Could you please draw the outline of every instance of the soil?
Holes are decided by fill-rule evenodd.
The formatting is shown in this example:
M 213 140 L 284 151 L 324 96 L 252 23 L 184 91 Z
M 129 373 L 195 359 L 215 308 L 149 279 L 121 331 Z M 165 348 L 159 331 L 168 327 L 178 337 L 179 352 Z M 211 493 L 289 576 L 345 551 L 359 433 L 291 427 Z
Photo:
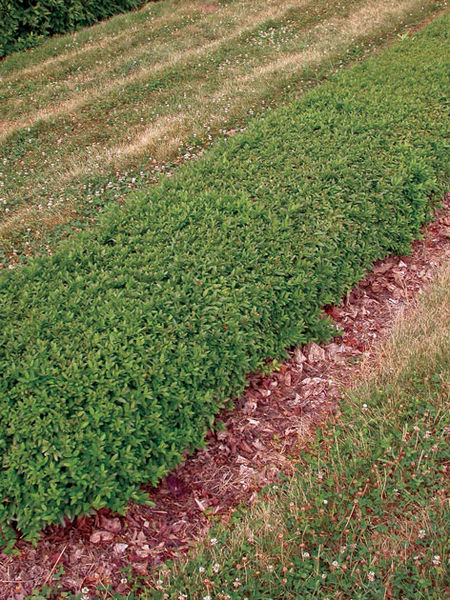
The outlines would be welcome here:
M 396 316 L 429 284 L 439 266 L 450 259 L 450 196 L 447 196 L 437 218 L 423 231 L 423 239 L 414 244 L 412 253 L 405 257 L 392 256 L 375 264 L 373 270 L 339 306 L 329 306 L 324 309 L 342 331 L 343 335 L 322 346 L 313 343 L 291 351 L 289 359 L 271 376 L 250 375 L 244 395 L 236 401 L 233 410 L 223 411 L 219 418 L 224 424 L 224 429 L 208 435 L 206 448 L 197 452 L 163 480 L 159 487 L 146 490 L 154 506 L 130 505 L 126 515 L 122 516 L 103 510 L 62 527 L 51 527 L 44 531 L 35 548 L 22 540 L 17 543 L 18 555 L 10 556 L 0 553 L 0 600 L 24 600 L 33 589 L 52 583 L 54 577 L 62 572 L 59 581 L 63 589 L 77 593 L 86 587 L 91 591 L 111 584 L 113 592 L 126 593 L 128 584 L 121 582 L 123 569 L 130 567 L 135 574 L 145 575 L 165 560 L 182 557 L 191 546 L 206 535 L 213 517 L 228 520 L 237 504 L 255 502 L 262 487 L 275 481 L 281 471 L 288 472 L 295 467 L 295 457 L 313 433 L 315 426 L 338 408 L 340 389 L 358 378 L 362 360 L 370 360 L 374 345 L 389 334 Z

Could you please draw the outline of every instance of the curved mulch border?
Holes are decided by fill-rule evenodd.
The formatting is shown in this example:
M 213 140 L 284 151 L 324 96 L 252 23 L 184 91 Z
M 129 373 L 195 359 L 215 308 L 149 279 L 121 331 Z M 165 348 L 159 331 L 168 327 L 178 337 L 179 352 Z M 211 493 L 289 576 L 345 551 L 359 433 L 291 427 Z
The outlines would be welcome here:
M 114 591 L 125 593 L 128 586 L 120 582 L 122 569 L 131 565 L 135 574 L 144 575 L 165 560 L 183 556 L 194 541 L 203 538 L 208 530 L 210 514 L 227 520 L 238 503 L 254 503 L 259 489 L 275 480 L 280 471 L 288 472 L 295 465 L 292 459 L 324 416 L 337 408 L 340 387 L 349 384 L 357 377 L 361 358 L 370 358 L 373 343 L 389 334 L 395 317 L 430 281 L 439 265 L 450 258 L 450 196 L 447 196 L 437 219 L 424 230 L 424 240 L 414 244 L 413 251 L 408 257 L 390 257 L 374 266 L 373 272 L 366 277 L 341 305 L 325 308 L 344 335 L 325 345 L 310 344 L 294 350 L 278 372 L 266 377 L 251 375 L 245 392 L 232 411 L 223 411 L 219 417 L 225 424 L 225 430 L 209 434 L 207 448 L 198 452 L 165 479 L 157 489 L 147 489 L 154 507 L 131 505 L 125 517 L 114 515 L 104 510 L 63 527 L 48 527 L 35 548 L 21 540 L 18 544 L 19 556 L 0 555 L 0 600 L 24 600 L 33 589 L 49 583 L 62 567 L 65 571 L 59 580 L 65 590 L 77 592 L 86 587 L 93 590 L 98 586 L 111 584 Z

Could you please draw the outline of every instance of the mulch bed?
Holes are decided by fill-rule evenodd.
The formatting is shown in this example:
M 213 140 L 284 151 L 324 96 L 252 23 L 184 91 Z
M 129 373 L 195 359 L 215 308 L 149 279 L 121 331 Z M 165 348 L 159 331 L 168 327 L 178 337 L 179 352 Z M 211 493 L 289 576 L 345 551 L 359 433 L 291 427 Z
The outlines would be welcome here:
M 123 568 L 131 567 L 134 574 L 145 575 L 165 560 L 183 556 L 193 543 L 206 535 L 213 515 L 227 520 L 238 503 L 254 503 L 261 487 L 275 481 L 281 471 L 288 472 L 295 467 L 295 456 L 312 434 L 315 426 L 337 408 L 341 386 L 347 386 L 359 376 L 361 359 L 370 360 L 373 343 L 389 334 L 395 318 L 432 279 L 439 265 L 450 259 L 450 195 L 435 221 L 424 230 L 424 240 L 415 243 L 412 254 L 407 257 L 391 257 L 377 263 L 372 271 L 339 306 L 326 307 L 326 311 L 344 334 L 321 347 L 313 343 L 293 350 L 278 372 L 266 377 L 251 375 L 244 395 L 236 401 L 234 409 L 222 412 L 218 418 L 226 424 L 224 430 L 209 434 L 207 447 L 191 456 L 156 488 L 147 489 L 154 506 L 150 507 L 131 504 L 125 517 L 102 510 L 90 517 L 84 517 L 64 527 L 51 527 L 44 531 L 36 547 L 21 540 L 17 543 L 18 555 L 10 556 L 0 553 L 0 600 L 24 600 L 33 589 L 50 584 L 55 575 L 63 571 L 59 580 L 64 590 L 76 592 L 111 585 L 113 591 L 125 593 L 128 585 L 121 582 Z

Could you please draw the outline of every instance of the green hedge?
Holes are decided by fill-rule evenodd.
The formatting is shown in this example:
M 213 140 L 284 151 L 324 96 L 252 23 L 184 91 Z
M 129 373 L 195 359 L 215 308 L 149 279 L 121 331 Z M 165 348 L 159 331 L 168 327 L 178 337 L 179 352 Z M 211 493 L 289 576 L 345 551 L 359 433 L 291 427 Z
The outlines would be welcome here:
M 44 525 L 87 512 L 92 507 L 121 508 L 146 481 L 154 484 L 182 458 L 183 451 L 201 445 L 214 416 L 228 399 L 243 392 L 247 373 L 261 368 L 268 357 L 280 359 L 290 345 L 326 338 L 332 329 L 320 315 L 320 307 L 339 301 L 374 261 L 392 252 L 405 253 L 430 214 L 430 197 L 442 194 L 446 159 L 444 128 L 446 76 L 444 41 L 448 15 L 422 34 L 345 73 L 300 100 L 253 122 L 246 132 L 218 145 L 204 158 L 181 169 L 173 179 L 165 179 L 143 196 L 130 198 L 125 208 L 112 210 L 97 228 L 80 234 L 48 257 L 0 276 L 0 497 L 0 523 L 11 523 L 32 539 Z
M 54 34 L 60 34 L 88 26 L 118 13 L 128 11 L 134 8 L 142 6 L 147 0 L 0 0 L 0 58 L 12 51 L 31 47 L 44 38 Z

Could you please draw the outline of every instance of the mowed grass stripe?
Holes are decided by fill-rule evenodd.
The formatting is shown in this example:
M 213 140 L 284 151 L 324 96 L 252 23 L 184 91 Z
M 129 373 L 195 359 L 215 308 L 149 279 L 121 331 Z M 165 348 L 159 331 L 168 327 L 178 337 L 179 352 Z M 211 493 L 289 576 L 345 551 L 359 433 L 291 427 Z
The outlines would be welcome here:
M 54 72 L 45 67 L 31 78 L 21 71 L 15 74 L 17 81 L 5 88 L 1 111 L 4 121 L 0 123 L 0 131 L 3 136 L 19 127 L 31 125 L 40 118 L 56 116 L 65 112 L 71 112 L 78 106 L 86 103 L 86 94 L 90 95 L 89 102 L 93 103 L 92 99 L 107 94 L 110 90 L 119 89 L 129 84 L 145 80 L 149 75 L 173 68 L 180 61 L 185 69 L 192 60 L 199 58 L 223 44 L 224 40 L 231 45 L 230 40 L 256 28 L 265 21 L 282 18 L 291 7 L 302 8 L 307 2 L 277 2 L 272 1 L 264 5 L 259 1 L 236 3 L 240 10 L 230 14 L 209 16 L 200 10 L 189 19 L 185 17 L 155 29 L 144 28 L 141 40 L 136 41 L 137 33 L 128 31 L 123 43 L 124 48 L 118 50 L 116 40 L 113 46 L 102 47 L 102 55 L 86 56 L 81 64 L 77 59 L 61 72 Z M 30 113 L 28 120 L 14 123 L 14 117 Z
M 196 111 L 183 110 L 178 114 L 162 118 L 141 134 L 138 130 L 131 135 L 135 140 L 131 144 L 119 145 L 106 150 L 116 170 L 124 167 L 123 157 L 145 153 L 162 161 L 167 151 L 167 143 L 164 147 L 164 155 L 161 151 L 161 141 L 166 138 L 179 142 L 183 130 L 196 119 L 198 107 L 206 102 L 210 105 L 201 112 L 214 114 L 220 106 L 225 105 L 226 112 L 238 109 L 237 119 L 246 103 L 249 108 L 261 99 L 269 98 L 279 93 L 279 89 L 286 87 L 292 82 L 292 76 L 306 69 L 313 69 L 322 63 L 324 55 L 331 56 L 348 48 L 350 40 L 366 35 L 368 21 L 374 29 L 381 27 L 398 13 L 398 8 L 390 3 L 381 10 L 369 3 L 350 13 L 347 18 L 338 18 L 318 23 L 309 37 L 305 50 L 294 52 L 278 52 L 268 60 L 250 67 L 246 74 L 242 74 L 241 69 L 236 69 L 234 78 L 231 70 L 225 86 L 211 95 L 208 82 L 200 85 L 192 103 Z M 77 175 L 90 168 L 85 166 L 76 170 Z M 413 0 L 401 9 L 413 8 Z M 232 106 L 230 102 L 231 97 L 236 106 Z
M 248 121 L 252 113 L 281 102 L 286 93 L 297 94 L 366 50 L 374 47 L 403 23 L 420 21 L 443 5 L 440 1 L 390 0 L 339 2 L 306 2 L 294 7 L 287 1 L 262 3 L 253 1 L 220 5 L 217 11 L 199 15 L 196 4 L 193 13 L 196 26 L 201 23 L 206 36 L 218 38 L 201 48 L 193 48 L 196 60 L 175 53 L 174 63 L 162 61 L 143 75 L 140 67 L 127 78 L 108 82 L 109 90 L 79 103 L 78 96 L 67 114 L 59 114 L 57 101 L 41 109 L 47 117 L 10 135 L 2 145 L 3 161 L 0 181 L 3 185 L 0 204 L 3 219 L 0 228 L 0 265 L 14 264 L 37 252 L 50 251 L 55 241 L 94 220 L 106 204 L 122 199 L 128 189 L 154 180 L 159 172 L 184 159 L 194 156 L 215 137 Z M 178 48 L 178 32 L 193 5 L 179 2 L 173 15 L 158 7 L 162 21 L 149 44 L 137 52 L 147 52 L 151 63 L 155 46 L 163 47 L 167 40 L 167 52 Z M 112 66 L 118 61 L 113 42 L 104 52 L 110 52 Z M 175 25 L 173 30 L 163 24 L 170 17 Z M 101 65 L 88 64 L 87 71 L 101 69 Z M 225 40 L 221 38 L 225 29 L 229 32 Z M 168 40 L 176 31 L 176 40 Z M 53 89 L 47 82 L 44 90 Z M 129 38 L 133 40 L 133 24 Z M 181 21 L 175 18 L 179 10 Z M 131 22 L 138 16 L 133 13 Z
M 0 523 L 12 522 L 32 538 L 46 524 L 102 506 L 118 509 L 130 499 L 142 498 L 137 487 L 147 481 L 154 483 L 182 458 L 184 450 L 201 445 L 217 411 L 231 398 L 242 393 L 248 373 L 267 367 L 267 359 L 281 359 L 290 345 L 327 338 L 334 331 L 320 315 L 321 307 L 341 300 L 372 263 L 390 253 L 405 253 L 430 215 L 430 198 L 442 195 L 448 175 L 445 134 L 449 115 L 444 95 L 447 73 L 446 44 L 450 19 L 449 12 L 425 31 L 374 59 L 333 77 L 334 81 L 250 124 L 246 132 L 218 145 L 207 157 L 179 170 L 176 176 L 129 200 L 125 207 L 108 211 L 100 225 L 61 246 L 54 255 L 0 275 L 0 495 L 6 500 L 0 507 Z
M 51 130 L 56 134 L 58 130 L 57 117 L 62 116 L 60 128 L 63 133 L 67 115 L 75 116 L 81 123 L 103 119 L 105 113 L 118 105 L 120 99 L 121 114 L 129 114 L 130 108 L 144 109 L 148 102 L 149 93 L 156 91 L 162 113 L 174 111 L 172 107 L 166 110 L 165 99 L 160 97 L 161 92 L 171 97 L 174 93 L 184 98 L 186 88 L 205 82 L 212 90 L 225 81 L 237 78 L 260 65 L 270 63 L 279 56 L 303 46 L 324 45 L 322 37 L 346 24 L 346 20 L 335 18 L 336 8 L 327 3 L 323 6 L 309 0 L 294 5 L 284 1 L 285 7 L 266 8 L 259 15 L 247 14 L 240 19 L 239 25 L 225 35 L 221 25 L 214 30 L 218 32 L 218 38 L 208 43 L 196 43 L 192 49 L 187 48 L 180 51 L 167 43 L 161 44 L 165 54 L 161 61 L 154 60 L 153 48 L 144 50 L 151 64 L 144 67 L 138 66 L 125 78 L 122 73 L 106 73 L 102 81 L 94 81 L 94 91 L 87 96 L 84 88 L 73 98 L 62 104 L 55 103 L 53 99 L 49 107 L 39 108 L 36 114 L 24 122 L 15 123 L 7 118 L 4 122 L 1 140 L 8 141 L 8 133 L 43 119 L 51 122 Z M 378 6 L 378 19 L 382 19 L 390 9 L 394 13 L 404 13 L 415 4 L 407 1 L 400 9 L 390 0 L 384 0 L 382 10 Z M 361 0 L 353 0 L 344 9 L 338 4 L 339 12 L 345 12 L 346 19 L 354 19 L 359 6 L 367 4 Z M 110 138 L 124 133 L 118 118 L 116 130 L 110 130 Z M 280 40 L 276 42 L 269 36 L 275 33 Z M 28 96 L 21 102 L 30 104 Z M 53 87 L 46 85 L 44 94 Z M 183 88 L 183 94 L 177 94 L 179 88 Z M 92 136 L 97 135 L 97 129 L 93 129 Z M 21 105 L 18 114 L 24 114 Z M 129 117 L 133 123 L 133 113 Z M 329 21 L 328 16 L 335 17 Z

